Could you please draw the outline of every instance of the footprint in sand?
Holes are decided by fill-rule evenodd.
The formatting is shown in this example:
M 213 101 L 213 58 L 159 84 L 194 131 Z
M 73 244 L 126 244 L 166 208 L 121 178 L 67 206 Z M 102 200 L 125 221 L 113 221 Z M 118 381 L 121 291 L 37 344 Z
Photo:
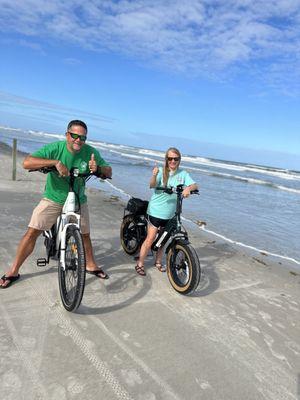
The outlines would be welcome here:
M 22 384 L 21 380 L 18 375 L 11 371 L 8 371 L 3 374 L 1 381 L 2 381 L 1 385 L 1 389 L 2 395 L 6 388 L 13 391 L 16 391 L 21 388 Z
M 66 391 L 64 387 L 59 385 L 57 383 L 52 385 L 50 385 L 54 387 L 52 394 L 50 399 L 53 400 L 58 400 L 56 399 L 63 400 L 67 400 Z M 51 387 L 49 388 L 50 390 L 48 391 L 51 391 Z
M 121 370 L 121 373 L 127 385 L 131 386 L 131 387 L 136 385 L 137 384 L 142 384 L 142 379 L 138 372 L 138 371 L 131 369 L 133 370 Z
M 84 388 L 82 384 L 79 383 L 77 378 L 75 377 L 69 377 L 68 380 L 67 388 L 68 392 L 75 395 L 76 394 L 82 393 Z

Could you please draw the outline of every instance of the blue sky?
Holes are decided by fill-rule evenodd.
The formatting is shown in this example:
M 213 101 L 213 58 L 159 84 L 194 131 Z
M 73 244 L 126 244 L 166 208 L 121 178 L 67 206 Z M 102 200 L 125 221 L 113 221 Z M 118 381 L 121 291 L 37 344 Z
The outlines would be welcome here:
M 218 1 L 176 0 L 99 1 L 95 0 L 77 1 L 0 0 L 0 125 L 58 133 L 63 133 L 68 120 L 79 117 L 89 124 L 89 135 L 96 139 L 164 150 L 175 143 L 183 152 L 197 155 L 300 169 L 300 0 L 257 1 L 237 0 Z

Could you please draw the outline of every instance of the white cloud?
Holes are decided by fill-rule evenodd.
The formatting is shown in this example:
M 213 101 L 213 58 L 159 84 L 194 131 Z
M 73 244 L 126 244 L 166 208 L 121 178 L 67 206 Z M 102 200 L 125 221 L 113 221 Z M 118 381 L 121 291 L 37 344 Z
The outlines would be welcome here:
M 58 105 L 24 97 L 1 91 L 0 92 L 0 105 L 8 109 L 16 109 L 29 110 L 32 112 L 36 112 L 40 113 L 43 112 L 49 116 L 51 112 L 54 115 L 73 115 L 84 114 L 85 117 L 97 122 L 106 123 L 112 124 L 112 123 L 116 122 L 116 119 L 109 117 L 104 116 L 97 114 L 83 111 L 72 108 L 65 107 Z
M 300 86 L 300 61 L 298 55 L 300 44 L 300 0 L 177 0 L 122 0 L 118 1 L 100 0 L 67 0 L 63 2 L 56 0 L 50 2 L 34 0 L 0 0 L 0 30 L 17 32 L 29 37 L 65 41 L 95 51 L 113 51 L 154 66 L 192 75 L 222 77 L 244 69 L 276 87 L 286 87 L 296 81 L 296 87 Z

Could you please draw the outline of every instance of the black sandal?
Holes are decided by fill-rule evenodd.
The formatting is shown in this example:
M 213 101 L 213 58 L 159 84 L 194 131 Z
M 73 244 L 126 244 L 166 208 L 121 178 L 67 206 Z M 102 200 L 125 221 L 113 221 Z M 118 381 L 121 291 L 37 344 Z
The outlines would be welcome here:
M 158 262 L 157 262 L 153 265 L 161 272 L 166 272 L 166 267 L 160 263 Z
M 136 272 L 140 275 L 142 276 L 146 276 L 146 273 L 144 269 L 144 266 L 140 266 L 136 265 L 135 268 Z
M 108 279 L 109 277 L 109 275 L 105 273 L 102 269 L 97 269 L 95 270 L 86 270 L 86 273 L 89 274 L 93 275 L 101 279 Z
M 16 281 L 20 278 L 20 274 L 19 274 L 16 276 L 11 276 L 7 277 L 5 274 L 1 277 L 1 281 L 2 279 L 4 284 L 4 282 L 10 282 L 7 285 L 3 286 L 1 284 L 0 288 L 3 289 L 8 288 L 12 283 Z

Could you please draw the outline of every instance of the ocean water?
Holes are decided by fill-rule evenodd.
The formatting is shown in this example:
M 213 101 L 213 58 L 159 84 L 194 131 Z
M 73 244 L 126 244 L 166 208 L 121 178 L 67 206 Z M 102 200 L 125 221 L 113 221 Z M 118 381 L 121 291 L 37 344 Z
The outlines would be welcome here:
M 276 168 L 205 158 L 198 156 L 183 155 L 181 166 L 188 171 L 199 186 L 201 196 L 192 196 L 184 201 L 183 212 L 184 218 L 195 224 L 195 229 L 204 229 L 213 235 L 219 236 L 230 242 L 275 256 L 284 264 L 284 260 L 300 265 L 299 239 L 300 235 L 300 172 Z M 113 169 L 113 180 L 104 184 L 94 181 L 94 185 L 118 194 L 126 200 L 129 196 L 134 196 L 149 199 L 152 193 L 149 187 L 149 181 L 154 164 L 163 165 L 164 152 L 96 141 L 88 142 L 97 148 L 105 160 L 111 164 Z M 18 138 L 18 149 L 23 151 L 30 152 L 51 141 L 63 139 L 63 135 L 55 135 L 41 132 L 17 130 L 0 128 L 0 141 L 11 144 L 13 138 Z M 201 228 L 197 226 L 197 221 L 203 221 L 207 224 Z

